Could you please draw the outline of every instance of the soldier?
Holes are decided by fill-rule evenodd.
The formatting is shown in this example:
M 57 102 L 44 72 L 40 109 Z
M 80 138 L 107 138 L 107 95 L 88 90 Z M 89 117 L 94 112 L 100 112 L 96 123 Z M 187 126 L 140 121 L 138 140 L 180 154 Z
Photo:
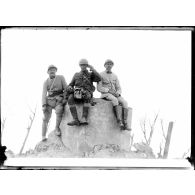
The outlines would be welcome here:
M 52 111 L 52 109 L 55 109 L 56 115 L 56 121 L 55 134 L 58 136 L 62 135 L 59 127 L 61 122 L 65 104 L 66 103 L 65 99 L 67 86 L 64 76 L 60 75 L 56 75 L 57 69 L 57 67 L 53 65 L 50 65 L 47 72 L 49 76 L 49 78 L 44 82 L 42 96 L 42 108 L 44 116 L 43 118 L 42 127 L 42 141 L 46 141 L 47 139 L 46 140 L 47 127 L 51 117 Z
M 118 78 L 115 74 L 111 71 L 114 64 L 112 60 L 106 60 L 105 64 L 104 65 L 106 69 L 106 70 L 100 73 L 102 80 L 98 83 L 97 88 L 98 91 L 102 93 L 101 98 L 108 99 L 106 100 L 111 100 L 113 105 L 114 111 L 116 115 L 117 121 L 119 123 L 121 131 L 122 130 L 131 130 L 128 126 L 127 122 L 128 112 L 128 104 L 121 95 L 121 89 Z M 122 104 L 123 118 L 124 116 L 123 120 L 119 109 L 119 103 Z
M 78 126 L 81 124 L 86 125 L 88 124 L 88 119 L 87 121 L 88 116 L 88 112 L 91 100 L 93 96 L 93 92 L 95 91 L 95 87 L 93 86 L 93 82 L 98 82 L 102 79 L 101 78 L 99 74 L 94 68 L 92 65 L 89 65 L 87 60 L 85 59 L 81 59 L 79 63 L 81 70 L 81 71 L 77 73 L 73 76 L 72 80 L 69 85 L 67 90 L 68 94 L 68 103 L 73 119 L 73 121 L 69 122 L 68 125 L 73 126 L 75 125 Z M 79 122 L 76 106 L 75 104 L 80 102 L 84 103 L 83 104 L 83 112 L 81 120 Z M 91 71 L 90 73 L 87 69 L 88 67 Z

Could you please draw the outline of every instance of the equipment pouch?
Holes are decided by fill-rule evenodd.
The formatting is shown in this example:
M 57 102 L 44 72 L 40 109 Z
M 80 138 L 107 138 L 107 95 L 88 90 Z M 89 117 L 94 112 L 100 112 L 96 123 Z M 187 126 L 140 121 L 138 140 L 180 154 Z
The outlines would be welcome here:
M 82 99 L 82 89 L 80 88 L 75 88 L 74 91 L 74 98 L 77 99 Z

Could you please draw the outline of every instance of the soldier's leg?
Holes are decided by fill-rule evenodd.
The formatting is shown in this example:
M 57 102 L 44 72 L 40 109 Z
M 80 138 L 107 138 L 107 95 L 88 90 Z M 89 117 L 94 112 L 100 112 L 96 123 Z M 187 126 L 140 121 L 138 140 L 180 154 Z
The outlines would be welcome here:
M 108 94 L 106 97 L 106 99 L 110 100 L 112 102 L 114 110 L 115 116 L 116 114 L 117 121 L 119 124 L 121 129 L 125 128 L 124 127 L 122 121 L 122 115 L 121 110 L 119 106 L 119 103 L 117 98 L 111 94 Z
M 78 116 L 76 107 L 74 97 L 73 93 L 72 95 L 71 93 L 68 99 L 68 102 L 69 108 L 73 118 L 73 121 L 72 121 L 68 123 L 67 124 L 71 126 L 75 126 L 73 125 L 79 126 L 80 124 L 79 119 L 78 121 Z
M 83 102 L 84 100 L 83 111 L 81 120 L 81 124 L 88 125 L 88 114 L 91 100 L 92 96 L 90 92 L 86 91 L 84 98 Z
M 130 132 L 131 129 L 128 125 L 127 121 L 128 115 L 128 104 L 126 100 L 122 97 L 121 96 L 119 97 L 118 98 L 119 103 L 123 104 L 122 105 L 123 116 L 124 130 L 129 130 Z
M 52 107 L 51 107 L 47 105 L 46 110 L 43 114 L 42 129 L 42 141 L 45 141 L 46 139 L 46 135 L 49 121 L 51 117 L 52 111 Z
M 64 108 L 62 104 L 59 104 L 55 107 L 56 119 L 55 134 L 58 136 L 62 135 L 61 134 L 60 128 L 60 124 L 62 120 L 62 116 L 63 114 Z

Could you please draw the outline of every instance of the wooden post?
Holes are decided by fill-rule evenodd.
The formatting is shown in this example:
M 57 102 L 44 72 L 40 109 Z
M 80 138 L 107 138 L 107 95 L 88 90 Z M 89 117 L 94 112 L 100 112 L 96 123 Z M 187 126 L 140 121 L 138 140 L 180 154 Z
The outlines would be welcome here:
M 171 137 L 173 125 L 173 122 L 169 122 L 168 130 L 166 138 L 165 148 L 164 151 L 163 158 L 167 158 L 168 154 L 169 148 Z

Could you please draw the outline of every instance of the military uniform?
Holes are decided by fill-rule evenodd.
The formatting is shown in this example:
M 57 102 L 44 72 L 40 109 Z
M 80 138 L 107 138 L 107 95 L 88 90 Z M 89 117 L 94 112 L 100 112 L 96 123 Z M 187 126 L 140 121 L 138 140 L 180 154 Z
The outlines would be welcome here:
M 99 82 L 101 79 L 99 75 L 99 74 L 93 72 L 91 73 L 86 70 L 87 71 L 81 71 L 77 73 L 74 75 L 72 80 L 69 85 L 70 86 L 73 88 L 78 88 L 83 89 L 83 96 L 81 100 L 78 100 L 74 98 L 74 94 L 73 93 L 69 95 L 68 101 L 69 105 L 71 105 L 75 104 L 75 100 L 77 101 L 81 101 L 85 103 L 90 103 L 92 96 L 93 92 L 95 91 L 95 87 L 93 86 L 93 82 Z
M 101 98 L 103 98 L 111 101 L 113 105 L 114 111 L 115 115 L 116 113 L 117 122 L 119 123 L 121 130 L 130 130 L 127 123 L 128 113 L 128 104 L 126 100 L 121 96 L 121 89 L 119 81 L 117 76 L 110 70 L 107 70 L 100 73 L 101 77 L 101 81 L 99 83 L 98 81 L 97 89 L 101 94 Z M 111 66 L 113 66 L 113 62 L 110 60 L 106 60 L 105 64 L 106 66 L 106 63 L 110 63 Z M 121 112 L 121 108 L 120 110 L 119 104 L 123 105 L 122 106 L 122 114 Z
M 115 106 L 119 104 L 120 102 L 124 108 L 128 108 L 128 104 L 121 95 L 121 89 L 119 81 L 117 76 L 113 73 L 107 73 L 107 71 L 104 71 L 100 73 L 102 80 L 98 83 L 97 88 L 97 89 L 101 94 L 101 98 L 104 98 L 112 101 L 113 106 Z M 118 94 L 120 95 L 117 97 L 109 93 L 109 90 L 111 90 Z
M 44 113 L 44 117 L 46 121 L 49 121 L 50 117 L 51 117 L 52 109 L 55 109 L 57 115 L 58 114 L 62 114 L 63 112 L 63 100 L 66 94 L 67 83 L 66 82 L 64 76 L 60 75 L 56 75 L 55 78 L 51 79 L 49 78 L 44 82 L 42 96 L 42 105 L 46 105 L 47 109 L 47 112 Z M 50 88 L 53 82 L 55 82 L 54 83 L 51 89 Z
M 45 108 L 43 112 L 44 117 L 43 115 L 42 132 L 42 137 L 45 138 L 47 130 L 47 127 L 51 117 L 52 113 L 52 109 L 55 109 L 56 117 L 56 134 L 59 135 L 60 135 L 60 133 L 59 126 L 61 122 L 64 109 L 64 101 L 66 94 L 67 84 L 65 80 L 64 76 L 60 75 L 56 75 L 55 78 L 49 78 L 45 81 L 43 85 L 42 98 L 42 107 Z M 48 69 L 49 70 L 50 66 Z
M 71 122 L 67 124 L 69 125 L 73 125 L 88 124 L 87 119 L 88 114 L 88 110 L 90 105 L 91 100 L 93 96 L 93 92 L 95 91 L 95 87 L 93 86 L 93 82 L 98 82 L 102 79 L 101 78 L 98 72 L 96 72 L 94 68 L 92 71 L 93 72 L 89 72 L 86 68 L 86 70 L 82 70 L 74 75 L 71 82 L 70 83 L 68 89 L 68 102 L 70 110 L 74 120 Z M 75 104 L 77 103 L 80 102 L 84 103 L 83 108 L 83 113 L 81 121 L 79 121 Z M 81 95 L 81 98 L 79 99 L 78 100 L 75 96 L 75 91 L 78 90 Z M 88 64 L 87 60 L 81 60 L 80 62 L 80 66 L 83 62 L 83 64 Z

